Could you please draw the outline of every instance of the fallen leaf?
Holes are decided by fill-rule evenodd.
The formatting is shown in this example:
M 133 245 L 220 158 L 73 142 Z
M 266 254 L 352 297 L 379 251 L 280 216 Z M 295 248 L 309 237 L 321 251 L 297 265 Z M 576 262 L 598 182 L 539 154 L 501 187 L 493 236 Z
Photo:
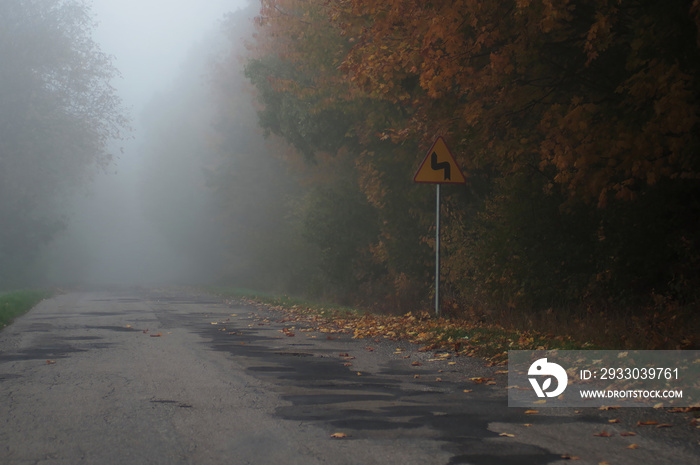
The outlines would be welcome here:
M 347 434 L 343 433 L 335 433 L 330 436 L 330 437 L 336 439 L 340 439 L 347 438 L 348 436 Z
M 437 382 L 442 382 L 442 379 L 439 377 L 438 377 L 434 380 Z
M 474 391 L 471 389 L 464 389 L 463 392 L 465 393 L 469 393 Z
M 161 337 L 162 335 L 162 333 L 158 332 L 160 333 L 155 334 L 151 334 L 150 337 Z
M 565 460 L 580 460 L 580 457 L 576 456 L 572 456 L 567 454 L 568 455 L 562 455 L 561 458 Z
M 637 433 L 633 432 L 622 432 L 624 433 L 620 433 L 620 436 L 626 437 L 631 436 L 636 436 Z
M 421 362 L 415 361 L 410 364 L 413 366 L 421 366 L 422 364 Z
M 546 403 L 546 400 L 544 399 L 539 400 L 532 402 L 535 404 L 542 404 Z
M 668 410 L 669 412 L 674 413 L 686 413 L 700 409 L 700 407 L 675 407 L 677 408 L 672 408 Z
M 362 376 L 362 373 L 360 372 L 355 373 L 358 375 L 356 376 Z
M 508 437 L 510 438 L 517 437 L 513 434 L 507 433 L 503 432 L 505 433 L 500 433 L 499 436 Z
M 527 410 L 523 413 L 528 414 L 537 414 L 540 412 L 537 410 Z
M 480 384 L 485 383 L 488 381 L 492 381 L 493 379 L 494 378 L 478 377 L 472 377 L 474 378 L 470 378 L 470 380 L 477 384 Z
M 637 426 L 648 426 L 657 425 L 659 421 L 655 421 L 651 420 L 653 421 L 639 421 L 637 422 Z
M 636 444 L 631 444 L 625 448 L 630 449 L 636 449 L 640 446 Z
M 522 425 L 525 427 L 530 427 L 533 425 L 529 423 L 526 423 Z
M 614 435 L 605 431 L 601 431 L 601 432 L 592 434 L 595 436 L 602 437 L 611 437 Z
M 349 362 L 347 362 L 342 365 L 346 366 L 352 366 L 353 364 Z
M 370 351 L 370 352 L 375 350 L 375 348 L 373 347 L 365 347 L 365 350 Z
M 599 464 L 597 465 L 612 465 L 608 462 L 604 461 L 603 462 L 599 462 Z
M 56 364 L 56 361 L 50 360 L 48 360 L 46 361 L 48 365 L 52 364 Z
M 614 424 L 615 423 L 620 423 L 620 420 L 618 419 L 612 419 L 608 420 L 608 423 Z
M 618 409 L 621 407 L 613 406 L 603 406 L 598 409 L 600 410 L 611 410 Z
M 663 423 L 661 424 L 656 425 L 656 428 L 662 428 L 671 427 L 674 425 L 666 423 Z
M 420 378 L 420 375 L 417 374 L 415 375 L 414 376 L 415 379 Z
M 339 356 L 342 357 L 347 357 L 350 355 L 347 353 L 340 353 Z

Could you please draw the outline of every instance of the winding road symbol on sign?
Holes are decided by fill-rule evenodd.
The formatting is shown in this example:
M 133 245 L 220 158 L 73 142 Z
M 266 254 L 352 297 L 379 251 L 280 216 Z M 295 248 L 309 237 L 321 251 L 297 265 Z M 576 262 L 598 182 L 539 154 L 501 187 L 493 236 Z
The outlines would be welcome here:
M 438 162 L 438 156 L 436 152 L 432 152 L 431 157 L 431 169 L 435 171 L 444 170 L 444 180 L 451 180 L 451 168 L 449 162 Z
M 442 137 L 438 137 L 420 166 L 414 177 L 414 181 L 418 183 L 457 184 L 464 184 L 466 179 Z

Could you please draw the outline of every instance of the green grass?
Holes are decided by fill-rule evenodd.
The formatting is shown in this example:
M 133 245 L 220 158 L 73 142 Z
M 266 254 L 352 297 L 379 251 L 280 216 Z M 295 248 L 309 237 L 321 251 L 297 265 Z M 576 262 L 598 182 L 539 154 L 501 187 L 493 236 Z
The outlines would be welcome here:
M 437 341 L 457 341 L 477 347 L 480 354 L 490 356 L 501 354 L 506 350 L 534 350 L 539 348 L 565 350 L 580 350 L 603 349 L 603 347 L 586 342 L 565 337 L 561 337 L 533 332 L 521 332 L 493 326 L 482 326 L 474 327 L 467 325 L 460 326 L 457 322 L 457 327 L 446 329 L 439 327 L 431 329 Z
M 331 317 L 340 314 L 351 314 L 356 315 L 364 312 L 360 309 L 338 305 L 333 303 L 321 302 L 300 298 L 266 292 L 262 292 L 245 288 L 210 287 L 205 290 L 223 297 L 251 300 L 265 304 L 287 308 L 301 308 L 310 310 L 324 317 Z
M 42 300 L 52 295 L 49 291 L 26 290 L 6 292 L 0 293 L 0 330 L 11 323 L 13 319 L 27 312 Z

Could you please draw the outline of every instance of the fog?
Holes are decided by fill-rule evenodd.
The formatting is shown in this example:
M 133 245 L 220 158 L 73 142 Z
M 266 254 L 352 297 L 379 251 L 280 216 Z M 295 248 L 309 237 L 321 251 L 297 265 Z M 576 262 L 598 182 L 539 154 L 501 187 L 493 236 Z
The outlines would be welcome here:
M 122 75 L 111 82 L 128 110 L 132 129 L 125 140 L 110 142 L 110 152 L 118 155 L 111 164 L 97 172 L 88 186 L 72 194 L 72 202 L 67 208 L 67 226 L 52 243 L 44 258 L 48 264 L 48 278 L 51 283 L 62 286 L 85 285 L 151 285 L 167 283 L 194 283 L 211 282 L 219 277 L 223 260 L 220 242 L 201 167 L 207 163 L 214 163 L 214 154 L 204 154 L 195 147 L 191 152 L 178 153 L 156 146 L 179 134 L 167 132 L 167 117 L 178 109 L 168 108 L 173 93 L 187 101 L 187 92 L 198 95 L 205 91 L 206 76 L 199 70 L 191 71 L 187 68 L 199 60 L 198 66 L 206 67 L 205 61 L 215 54 L 219 24 L 225 14 L 246 6 L 246 0 L 92 0 L 92 11 L 98 24 L 93 35 L 103 52 L 114 57 L 113 63 Z M 208 125 L 207 114 L 194 115 L 203 119 L 195 124 Z

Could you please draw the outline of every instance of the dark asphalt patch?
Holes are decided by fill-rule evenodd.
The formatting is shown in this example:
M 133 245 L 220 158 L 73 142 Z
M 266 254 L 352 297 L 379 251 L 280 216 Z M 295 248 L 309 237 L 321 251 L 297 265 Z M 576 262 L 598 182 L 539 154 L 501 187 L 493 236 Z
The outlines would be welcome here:
M 102 338 L 91 336 L 46 336 L 43 340 L 37 341 L 36 345 L 22 350 L 12 352 L 0 353 L 0 362 L 9 361 L 46 360 L 64 359 L 75 353 L 85 352 L 90 350 L 99 349 L 107 349 L 113 346 L 113 343 L 99 342 Z
M 228 332 L 219 331 L 216 327 L 199 326 L 201 334 L 215 350 L 227 352 L 246 368 L 247 372 L 271 384 L 290 405 L 278 408 L 276 414 L 283 419 L 324 424 L 336 431 L 343 431 L 352 439 L 386 440 L 415 437 L 425 434 L 425 428 L 430 427 L 444 444 L 443 448 L 453 456 L 448 464 L 498 465 L 514 463 L 521 465 L 539 465 L 561 460 L 561 456 L 536 446 L 503 440 L 497 433 L 489 430 L 488 425 L 494 422 L 522 422 L 522 413 L 517 409 L 504 408 L 505 397 L 489 398 L 491 391 L 487 387 L 475 385 L 473 399 L 481 392 L 477 400 L 471 400 L 462 392 L 463 387 L 449 382 L 437 382 L 426 377 L 419 380 L 411 379 L 413 388 L 407 388 L 405 382 L 411 373 L 402 368 L 397 370 L 388 362 L 379 373 L 358 375 L 354 368 L 344 366 L 337 358 L 324 355 L 334 351 L 314 349 L 292 357 L 295 352 L 280 350 L 280 344 L 290 345 L 285 339 L 268 337 L 270 328 L 242 328 L 243 321 L 226 322 Z M 551 417 L 551 423 L 570 421 L 563 418 Z M 226 333 L 235 331 L 234 337 Z
M 106 317 L 123 316 L 131 314 L 138 314 L 142 313 L 147 310 L 124 310 L 126 311 L 112 312 L 81 312 L 80 315 L 83 316 L 91 316 Z
M 275 352 L 276 355 L 290 356 L 301 357 L 313 357 L 314 355 L 315 354 L 300 352 Z
M 35 347 L 16 352 L 10 353 L 0 354 L 0 362 L 11 361 L 46 360 L 51 359 L 63 359 L 74 353 L 87 351 L 87 349 L 83 349 L 68 345 L 59 345 L 53 346 Z
M 106 325 L 108 326 L 84 326 L 84 328 L 89 329 L 96 329 L 112 331 L 119 332 L 141 332 L 144 330 L 131 327 L 121 326 L 112 326 Z
M 50 332 L 54 330 L 54 326 L 46 323 L 33 323 L 24 331 L 27 332 Z
M 290 367 L 276 366 L 256 366 L 247 368 L 247 371 L 254 372 L 274 373 L 277 372 L 287 372 L 292 371 L 295 369 Z
M 167 400 L 153 399 L 155 400 L 150 400 L 150 403 L 157 404 L 171 405 L 174 406 L 181 408 L 193 408 L 193 406 L 189 404 L 174 400 Z

